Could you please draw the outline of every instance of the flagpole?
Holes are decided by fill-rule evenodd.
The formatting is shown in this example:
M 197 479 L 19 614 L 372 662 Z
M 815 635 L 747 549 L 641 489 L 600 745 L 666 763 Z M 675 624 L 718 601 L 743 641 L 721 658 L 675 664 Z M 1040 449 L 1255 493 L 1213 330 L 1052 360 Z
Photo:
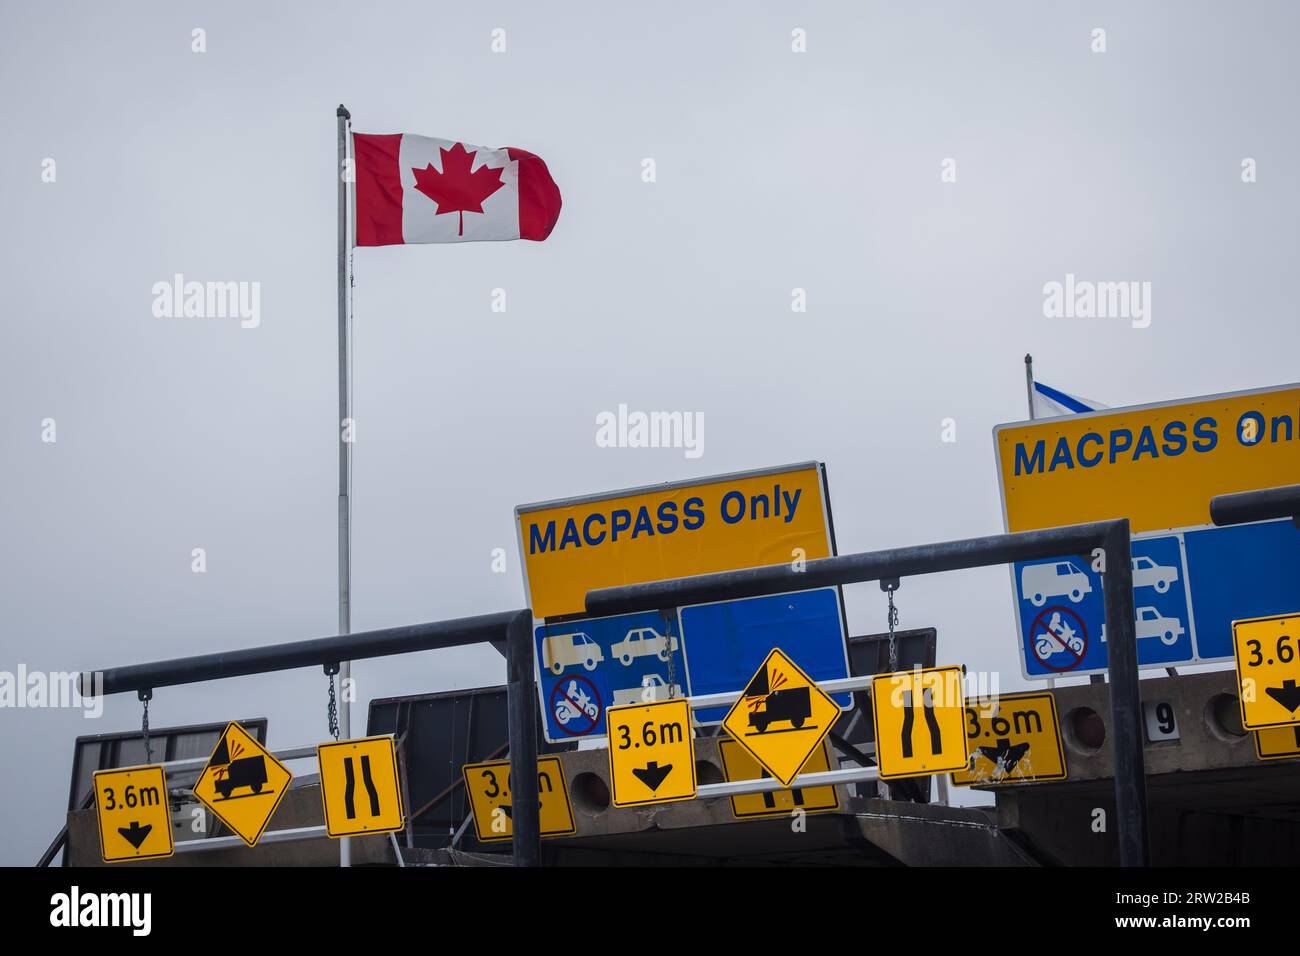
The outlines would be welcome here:
M 1026 380 L 1029 420 L 1035 420 L 1034 397 L 1034 383 L 1032 365 L 1032 354 L 1026 354 L 1024 359 L 1026 370 Z
M 1032 359 L 1032 355 L 1027 353 L 1024 358 L 1026 374 L 1026 383 L 1029 419 L 1032 420 L 1036 419 L 1034 404 L 1034 384 Z M 1049 677 L 1046 682 L 1048 688 L 1051 689 L 1056 686 L 1056 679 Z
M 338 360 L 339 386 L 338 390 L 339 480 L 337 524 L 338 532 L 338 633 L 342 635 L 350 634 L 350 581 L 351 508 L 350 499 L 352 463 L 352 446 L 350 376 L 351 368 L 348 305 L 348 268 L 349 241 L 347 224 L 348 181 L 351 177 L 346 175 L 347 143 L 350 113 L 341 103 L 336 111 L 338 142 L 338 233 L 337 258 L 338 332 Z M 340 739 L 350 739 L 350 661 L 341 661 L 339 667 L 340 696 L 338 717 Z M 350 840 L 340 839 L 340 867 L 350 867 Z

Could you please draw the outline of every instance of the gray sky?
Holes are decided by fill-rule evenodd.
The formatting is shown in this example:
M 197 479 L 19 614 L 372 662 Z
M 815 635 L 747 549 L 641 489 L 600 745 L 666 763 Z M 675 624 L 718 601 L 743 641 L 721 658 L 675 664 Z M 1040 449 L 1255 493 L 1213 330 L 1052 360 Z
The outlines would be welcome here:
M 0 396 L 3 448 L 0 669 L 76 670 L 325 635 L 335 632 L 335 105 L 346 102 L 359 132 L 407 132 L 530 149 L 545 158 L 565 198 L 560 222 L 548 242 L 363 249 L 356 256 L 354 628 L 363 629 L 505 609 L 523 604 L 511 508 L 524 502 L 816 458 L 827 462 L 839 545 L 846 552 L 1001 531 L 991 427 L 1026 416 L 1022 356 L 1032 351 L 1041 381 L 1118 406 L 1296 381 L 1297 113 L 1296 9 L 1285 3 L 1001 4 L 505 3 L 299 3 L 5 3 L 0 23 L 7 148 L 0 152 L 5 308 Z M 31 864 L 62 823 L 73 737 L 139 726 L 139 703 L 125 695 L 94 722 L 68 711 L 0 710 L 0 804 L 11 824 L 0 863 Z M 1004 688 L 1020 686 L 1007 571 L 994 568 L 907 581 L 898 596 L 903 626 L 938 626 L 941 662 L 1001 671 Z M 274 746 L 300 746 L 325 738 L 325 678 L 314 669 L 157 692 L 154 726 L 267 715 Z M 504 668 L 492 649 L 361 663 L 357 722 L 372 697 L 500 683 Z M 1042 286 L 1065 276 L 1152 283 L 1152 322 L 1044 318 Z M 703 412 L 706 451 L 597 448 L 594 416 L 617 407 Z M 261 283 L 261 321 L 154 318 L 151 286 L 180 272 L 190 279 Z M 875 584 L 846 591 L 854 631 L 882 630 L 885 604 Z M 958 442 L 939 441 L 943 418 L 957 419 Z M 492 573 L 494 547 L 508 549 L 508 573 Z M 790 311 L 793 288 L 807 289 L 807 313 Z M 1244 157 L 1257 160 L 1258 182 L 1240 181 Z M 807 53 L 791 52 L 792 29 L 807 30 Z M 191 549 L 202 547 L 208 572 L 191 573 Z M 193 28 L 206 30 L 207 52 L 190 52 Z M 956 159 L 957 182 L 940 182 L 943 159 Z M 490 311 L 494 288 L 507 290 L 507 312 Z M 1106 53 L 1091 52 L 1093 28 L 1106 29 Z M 44 418 L 56 419 L 57 443 L 41 441 Z M 642 182 L 642 159 L 655 159 L 657 182 Z M 496 27 L 506 30 L 507 53 L 489 48 Z M 44 159 L 56 160 L 56 182 L 42 182 Z

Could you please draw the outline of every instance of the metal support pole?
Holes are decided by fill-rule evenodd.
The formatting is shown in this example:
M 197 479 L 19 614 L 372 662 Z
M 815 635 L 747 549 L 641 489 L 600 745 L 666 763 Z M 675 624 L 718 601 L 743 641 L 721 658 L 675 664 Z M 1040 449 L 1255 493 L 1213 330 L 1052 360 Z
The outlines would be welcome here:
M 1108 667 L 1111 719 L 1110 735 L 1115 768 L 1115 793 L 1120 862 L 1123 867 L 1143 867 L 1149 865 L 1149 843 L 1137 648 L 1135 626 L 1129 521 L 1125 519 L 1114 523 L 1105 536 L 1103 555 L 1105 563 L 1102 576 L 1108 646 Z
M 507 693 L 512 835 L 512 846 L 515 866 L 524 867 L 540 866 L 540 830 L 533 658 L 532 618 L 530 611 L 517 612 L 507 629 Z
M 83 673 L 80 686 L 83 695 L 108 695 L 307 667 L 318 667 L 337 661 L 341 654 L 355 660 L 502 641 L 512 620 L 531 613 L 525 609 L 443 621 L 431 622 L 281 644 L 235 650 Z
M 1300 484 L 1215 496 L 1210 501 L 1211 521 L 1217 526 L 1226 526 L 1250 522 L 1271 520 L 1290 517 L 1296 525 L 1300 528 Z
M 348 276 L 347 179 L 345 175 L 347 155 L 347 137 L 350 113 L 341 103 L 336 111 L 338 144 L 338 233 L 337 256 L 338 334 L 338 390 L 339 480 L 337 526 L 338 530 L 338 632 L 342 635 L 350 634 L 350 558 L 351 524 L 350 494 L 352 463 L 350 371 L 348 304 Z M 350 739 L 350 699 L 351 672 L 350 661 L 340 661 L 339 675 L 342 698 L 338 720 L 341 739 Z M 340 867 L 350 866 L 350 843 L 345 837 L 340 842 Z
M 1113 522 L 1107 521 L 822 558 L 807 561 L 801 572 L 787 563 L 588 591 L 585 601 L 586 611 L 593 616 L 604 616 L 870 581 L 1070 555 L 1089 555 L 1093 549 L 1102 546 L 1105 532 Z

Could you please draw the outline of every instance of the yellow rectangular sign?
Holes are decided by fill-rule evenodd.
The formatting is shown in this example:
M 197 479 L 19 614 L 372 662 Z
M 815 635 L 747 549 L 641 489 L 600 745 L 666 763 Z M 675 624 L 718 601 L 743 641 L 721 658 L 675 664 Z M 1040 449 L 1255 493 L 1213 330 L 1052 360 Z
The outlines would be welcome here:
M 1300 757 L 1300 725 L 1272 728 L 1253 732 L 1257 756 L 1261 760 L 1287 759 Z
M 1233 641 L 1243 728 L 1250 730 L 1300 725 L 1300 613 L 1235 621 L 1232 625 Z
M 738 819 L 778 816 L 790 816 L 796 809 L 808 813 L 817 813 L 837 810 L 839 806 L 837 791 L 834 786 L 816 786 L 812 787 L 731 796 L 732 814 Z M 770 775 L 745 748 L 730 738 L 722 738 L 717 742 L 727 781 L 756 780 Z M 830 771 L 831 767 L 825 744 L 815 750 L 801 769 L 804 774 Z
M 879 772 L 882 779 L 924 775 L 964 770 L 968 764 L 963 672 L 960 665 L 880 674 L 872 680 L 871 693 Z
M 607 712 L 611 800 L 615 807 L 630 807 L 692 799 L 697 790 L 691 710 L 686 698 L 674 698 L 654 703 L 611 707 Z
M 390 735 L 330 742 L 317 747 L 321 795 L 327 835 L 333 838 L 401 830 L 404 824 L 404 811 L 394 739 Z
M 93 779 L 102 859 L 107 863 L 170 857 L 174 851 L 167 786 L 164 769 L 159 765 L 148 765 L 95 772 Z
M 1212 496 L 1296 483 L 1300 451 L 1300 384 L 998 426 L 993 430 L 1008 531 L 1014 532 L 1128 516 L 1132 532 L 1210 525 L 1209 502 Z
M 508 759 L 463 765 L 462 772 L 478 839 L 486 843 L 512 839 L 512 802 L 509 787 L 510 765 Z M 576 830 L 562 763 L 558 757 L 538 757 L 538 782 L 540 835 L 544 837 L 573 834 Z
M 823 470 L 816 462 L 518 507 L 516 517 L 529 602 L 537 619 L 585 613 L 585 593 L 593 589 L 827 557 L 832 553 Z
M 969 767 L 952 773 L 952 782 L 958 786 L 1021 783 L 1066 779 L 1066 765 L 1053 693 L 1042 692 L 1010 694 L 968 701 L 966 709 L 967 746 L 971 758 Z

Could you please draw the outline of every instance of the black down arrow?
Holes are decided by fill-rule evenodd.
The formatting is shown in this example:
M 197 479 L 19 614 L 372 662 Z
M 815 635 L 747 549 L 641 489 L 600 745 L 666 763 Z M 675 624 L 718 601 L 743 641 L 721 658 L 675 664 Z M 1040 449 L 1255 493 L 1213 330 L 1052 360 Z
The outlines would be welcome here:
M 1009 738 L 997 738 L 997 747 L 988 747 L 982 746 L 978 748 L 981 754 L 996 765 L 1005 774 L 1009 774 L 1029 750 L 1030 746 L 1029 742 L 1024 742 L 1011 746 Z
M 673 764 L 668 764 L 661 767 L 657 761 L 651 761 L 643 768 L 633 768 L 632 773 L 652 791 L 656 791 L 666 778 L 673 768 Z
M 1281 687 L 1269 687 L 1265 688 L 1266 693 L 1278 703 L 1293 714 L 1300 705 L 1300 689 L 1293 678 L 1284 681 Z
M 152 825 L 147 824 L 142 826 L 138 821 L 132 821 L 129 827 L 118 827 L 119 834 L 131 844 L 133 848 L 138 850 L 148 836 L 152 829 Z

